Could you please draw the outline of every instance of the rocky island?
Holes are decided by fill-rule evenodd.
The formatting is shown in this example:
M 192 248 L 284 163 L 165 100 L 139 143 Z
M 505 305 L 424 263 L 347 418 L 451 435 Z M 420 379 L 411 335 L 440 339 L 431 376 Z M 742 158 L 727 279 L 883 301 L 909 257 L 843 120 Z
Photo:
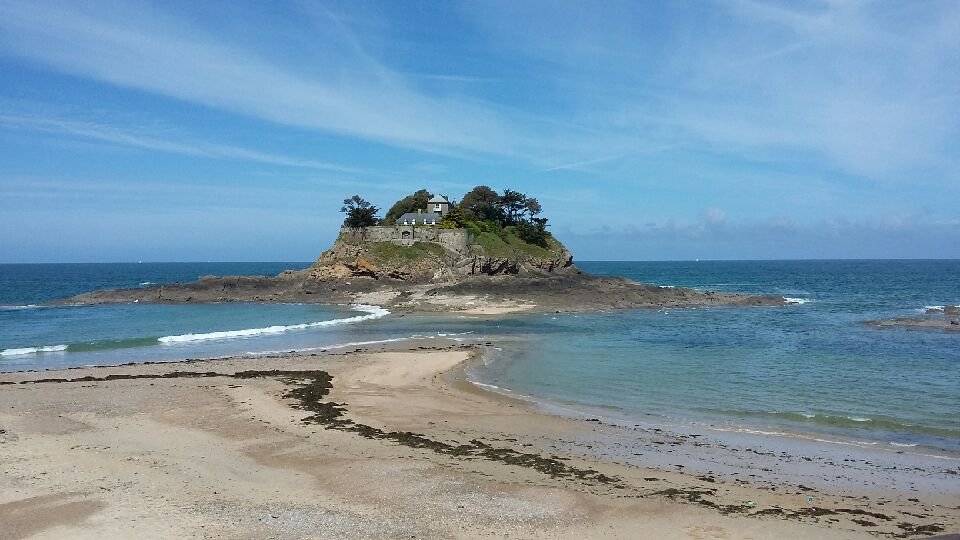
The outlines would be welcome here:
M 312 267 L 275 276 L 207 276 L 191 283 L 97 291 L 66 299 L 62 303 L 90 304 L 144 302 L 157 303 L 265 302 L 368 303 L 403 311 L 435 311 L 492 314 L 519 311 L 594 311 L 607 309 L 737 305 L 776 306 L 786 303 L 782 297 L 699 291 L 642 284 L 624 278 L 589 275 L 576 267 L 572 253 L 547 230 L 547 219 L 540 216 L 542 208 L 536 199 L 509 189 L 500 194 L 486 186 L 477 186 L 457 202 L 422 189 L 395 203 L 382 220 L 377 216 L 379 209 L 357 195 L 344 201 L 345 222 L 331 248 L 323 252 Z
M 960 333 L 960 306 L 932 306 L 925 309 L 921 316 L 867 321 L 867 324 L 875 328 L 901 328 L 927 330 L 941 330 L 947 332 Z

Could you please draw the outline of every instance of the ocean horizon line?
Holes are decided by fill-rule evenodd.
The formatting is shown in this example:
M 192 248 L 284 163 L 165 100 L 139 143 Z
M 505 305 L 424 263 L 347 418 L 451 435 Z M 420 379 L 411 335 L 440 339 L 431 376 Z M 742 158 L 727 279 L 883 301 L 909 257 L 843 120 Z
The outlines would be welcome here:
M 899 261 L 956 261 L 960 258 L 945 258 L 907 257 L 905 258 L 764 258 L 750 259 L 734 258 L 728 259 L 706 258 L 672 259 L 591 259 L 575 260 L 573 264 L 584 263 L 667 263 L 700 262 L 830 262 L 850 262 L 863 261 L 868 262 Z M 219 260 L 199 261 L 195 260 L 165 261 L 126 260 L 116 261 L 82 261 L 0 262 L 0 266 L 57 265 L 95 265 L 118 264 L 263 264 L 313 264 L 316 260 L 296 260 L 278 259 L 274 260 Z

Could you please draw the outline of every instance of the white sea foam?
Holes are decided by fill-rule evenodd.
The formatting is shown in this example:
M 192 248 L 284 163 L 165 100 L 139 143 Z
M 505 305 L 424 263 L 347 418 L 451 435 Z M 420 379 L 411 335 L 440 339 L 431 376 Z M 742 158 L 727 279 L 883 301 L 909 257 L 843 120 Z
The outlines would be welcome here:
M 527 395 L 514 392 L 508 389 L 491 384 L 478 382 L 468 376 L 467 381 L 475 386 L 482 388 L 495 393 L 517 399 L 520 399 L 537 405 L 548 410 L 552 409 L 559 411 L 563 411 L 563 407 L 555 406 L 549 402 L 533 398 L 532 396 Z M 564 410 L 574 416 L 580 414 L 579 412 L 571 409 Z
M 323 346 L 293 349 L 276 350 L 272 351 L 248 352 L 247 355 L 252 356 L 256 356 L 282 354 L 291 352 L 304 353 L 322 351 L 352 347 L 381 344 L 405 341 L 420 338 L 424 336 L 411 336 L 409 337 L 363 341 L 342 343 Z
M 802 305 L 807 303 L 811 301 L 808 299 L 803 298 L 787 297 L 785 297 L 787 296 L 783 297 L 786 302 L 790 304 L 795 304 Z
M 896 447 L 915 447 L 918 445 L 916 444 L 901 443 L 893 442 L 891 441 L 889 444 Z
M 32 309 L 38 308 L 38 305 L 29 304 L 31 305 L 10 305 L 0 306 L 0 311 L 16 311 Z
M 932 311 L 944 311 L 945 307 L 946 306 L 940 305 L 927 305 L 929 306 L 924 306 L 923 311 L 923 312 Z
M 346 318 L 289 325 L 278 325 L 266 327 L 237 330 L 167 336 L 158 338 L 159 342 L 165 344 L 243 338 L 277 334 L 292 331 L 349 324 L 380 318 L 389 314 L 388 310 L 377 306 L 358 304 L 351 306 L 354 310 L 366 312 L 366 314 Z
M 462 336 L 466 335 L 473 334 L 473 331 L 469 331 L 457 333 L 445 333 L 438 331 L 436 335 L 440 337 L 445 337 Z
M 852 421 L 857 422 L 868 422 L 872 421 L 872 419 L 863 417 L 854 417 L 848 416 L 846 418 Z
M 29 347 L 23 348 L 16 348 L 0 350 L 0 357 L 17 356 L 21 356 L 45 353 L 62 352 L 68 349 L 68 345 L 54 345 L 52 346 Z
M 141 286 L 145 286 L 152 285 L 155 283 L 148 281 L 144 281 L 146 282 L 140 282 L 139 285 Z
M 713 426 L 705 428 L 705 429 L 713 431 L 724 432 L 743 433 L 748 434 L 770 436 L 784 436 L 788 433 L 777 431 L 767 431 L 742 427 L 735 427 L 729 428 Z

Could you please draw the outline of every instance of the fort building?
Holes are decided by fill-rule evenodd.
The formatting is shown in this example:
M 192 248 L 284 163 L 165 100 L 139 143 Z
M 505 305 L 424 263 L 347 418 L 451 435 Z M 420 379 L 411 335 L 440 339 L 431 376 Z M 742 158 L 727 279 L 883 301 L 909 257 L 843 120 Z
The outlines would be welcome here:
M 449 212 L 450 204 L 448 200 L 443 196 L 438 194 L 429 200 L 425 209 L 419 210 L 415 213 L 411 212 L 402 215 L 396 222 L 399 225 L 429 225 L 434 226 L 438 224 L 444 215 Z

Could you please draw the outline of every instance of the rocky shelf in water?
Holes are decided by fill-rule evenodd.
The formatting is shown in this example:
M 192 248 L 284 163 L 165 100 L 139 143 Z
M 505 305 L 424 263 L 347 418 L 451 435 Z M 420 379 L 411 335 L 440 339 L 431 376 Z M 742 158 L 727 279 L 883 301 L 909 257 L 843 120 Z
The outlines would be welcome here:
M 285 272 L 275 277 L 255 276 L 204 277 L 194 282 L 96 291 L 61 300 L 57 304 L 174 303 L 260 302 L 269 303 L 376 304 L 396 311 L 419 312 L 449 312 L 502 313 L 514 311 L 551 312 L 584 312 L 611 309 L 713 306 L 781 306 L 786 304 L 781 296 L 760 296 L 734 293 L 706 292 L 683 288 L 667 288 L 638 283 L 624 278 L 595 276 L 573 269 L 561 274 L 543 276 L 489 275 L 470 276 L 438 282 L 409 282 L 404 280 L 358 276 L 320 280 L 311 275 L 310 270 Z
M 876 328 L 901 328 L 925 330 L 939 330 L 960 333 L 960 306 L 929 307 L 922 316 L 867 321 L 866 324 Z

